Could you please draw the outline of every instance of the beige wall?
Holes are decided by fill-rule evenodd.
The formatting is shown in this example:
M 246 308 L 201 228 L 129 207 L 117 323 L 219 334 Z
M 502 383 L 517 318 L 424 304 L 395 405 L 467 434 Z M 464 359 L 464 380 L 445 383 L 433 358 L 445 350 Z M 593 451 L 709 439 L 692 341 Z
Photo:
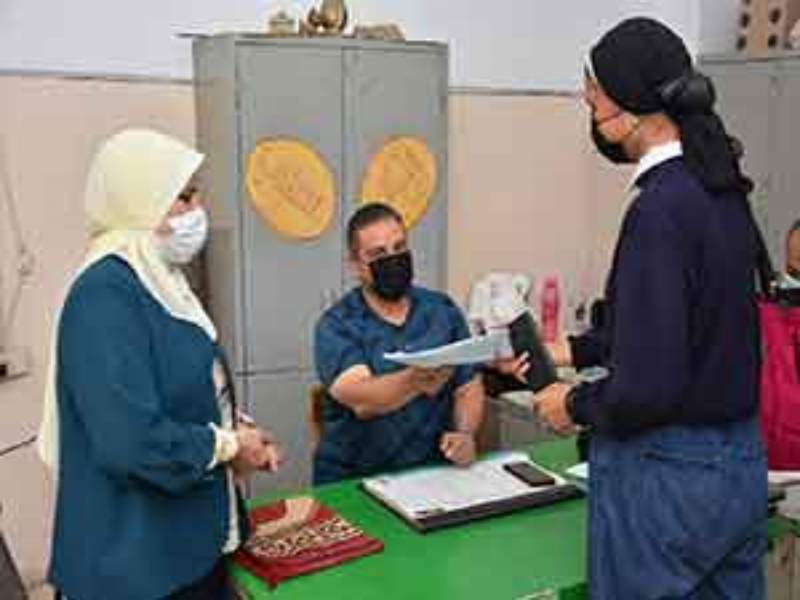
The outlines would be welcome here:
M 609 169 L 595 153 L 587 134 L 588 114 L 577 98 L 537 96 L 457 96 L 451 100 L 449 251 L 449 286 L 452 293 L 463 302 L 473 280 L 486 272 L 500 270 L 526 273 L 536 281 L 553 274 L 559 275 L 564 292 L 562 306 L 596 297 L 602 289 L 607 261 L 621 211 L 623 193 L 628 171 Z
M 587 144 L 587 116 L 574 98 L 468 96 L 456 95 L 451 101 L 450 290 L 462 301 L 473 277 L 490 270 L 509 269 L 536 274 L 558 273 L 569 287 L 585 295 L 597 292 L 620 211 L 620 191 L 625 183 L 618 173 L 604 169 Z M 9 341 L 30 348 L 34 365 L 30 377 L 0 385 L 0 447 L 15 441 L 34 431 L 40 416 L 44 368 L 51 325 L 71 273 L 80 262 L 84 240 L 80 200 L 85 170 L 93 147 L 107 134 L 126 125 L 155 126 L 190 141 L 193 135 L 193 110 L 191 88 L 181 84 L 119 83 L 0 76 L 0 138 L 8 149 L 8 165 L 17 197 L 23 229 L 37 261 L 34 275 L 27 289 Z M 0 498 L 5 510 L 1 523 L 25 577 L 33 582 L 43 576 L 47 553 L 52 489 L 31 448 L 0 460 Z M 0 207 L 0 281 L 7 287 L 10 264 L 7 216 Z
M 36 260 L 36 270 L 24 294 L 10 337 L 10 343 L 30 348 L 34 366 L 29 377 L 0 385 L 0 447 L 33 433 L 39 422 L 48 341 L 55 311 L 60 304 L 71 272 L 79 265 L 85 244 L 81 203 L 83 179 L 89 157 L 97 143 L 109 133 L 131 123 L 155 126 L 191 141 L 194 129 L 192 97 L 187 86 L 110 83 L 27 78 L 0 77 L 0 138 L 7 149 L 7 161 L 24 232 Z M 26 580 L 42 579 L 47 551 L 52 489 L 32 449 L 28 449 L 0 460 L 0 497 L 4 510 L 1 524 Z M 9 239 L 7 215 L 1 212 L 0 233 L 4 251 L 0 259 L 7 274 L 11 261 L 6 250 Z M 2 280 L 6 288 L 12 284 L 7 275 Z

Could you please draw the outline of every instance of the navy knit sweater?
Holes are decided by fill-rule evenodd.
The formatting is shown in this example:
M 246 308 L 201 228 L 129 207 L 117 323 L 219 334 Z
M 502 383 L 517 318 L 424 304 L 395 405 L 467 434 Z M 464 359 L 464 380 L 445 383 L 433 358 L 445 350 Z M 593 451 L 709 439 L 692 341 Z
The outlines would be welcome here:
M 734 195 L 711 196 L 687 169 L 681 157 L 651 168 L 636 183 L 640 193 L 625 216 L 607 285 L 608 314 L 603 329 L 572 340 L 573 357 L 577 368 L 600 364 L 610 370 L 607 379 L 581 385 L 574 391 L 573 416 L 580 424 L 589 425 L 602 434 L 623 438 L 657 426 L 726 423 L 748 418 L 757 411 L 759 350 L 754 280 L 756 237 L 745 198 Z

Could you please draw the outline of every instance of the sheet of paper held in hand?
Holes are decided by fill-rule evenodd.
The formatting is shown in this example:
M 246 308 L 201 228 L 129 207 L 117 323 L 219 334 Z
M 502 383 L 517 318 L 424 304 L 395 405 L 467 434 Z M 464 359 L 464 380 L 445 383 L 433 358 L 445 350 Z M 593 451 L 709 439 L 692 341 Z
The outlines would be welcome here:
M 537 490 L 503 469 L 503 465 L 519 462 L 529 462 L 528 454 L 520 452 L 503 452 L 484 459 L 467 468 L 448 466 L 426 468 L 397 475 L 378 476 L 364 480 L 364 486 L 396 509 L 409 516 L 419 517 L 462 509 L 530 494 Z M 564 479 L 551 472 L 546 471 L 556 479 L 556 485 L 564 484 Z
M 488 363 L 500 358 L 509 358 L 514 356 L 507 329 L 497 329 L 485 335 L 475 336 L 449 344 L 416 352 L 397 352 L 384 354 L 384 358 L 390 361 L 409 366 L 431 368 Z

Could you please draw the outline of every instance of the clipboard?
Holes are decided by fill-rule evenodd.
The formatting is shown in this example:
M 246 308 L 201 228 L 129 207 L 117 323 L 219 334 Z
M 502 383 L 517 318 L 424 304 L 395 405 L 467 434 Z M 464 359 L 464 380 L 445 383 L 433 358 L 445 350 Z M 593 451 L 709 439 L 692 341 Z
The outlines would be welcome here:
M 361 484 L 363 491 L 385 506 L 416 531 L 423 534 L 437 530 L 535 507 L 545 506 L 582 496 L 582 491 L 559 475 L 531 462 L 526 453 L 510 452 L 491 456 L 465 469 L 448 465 L 424 468 L 406 473 L 378 476 L 364 479 Z M 524 462 L 552 477 L 556 483 L 538 487 L 532 487 L 505 469 L 506 465 Z

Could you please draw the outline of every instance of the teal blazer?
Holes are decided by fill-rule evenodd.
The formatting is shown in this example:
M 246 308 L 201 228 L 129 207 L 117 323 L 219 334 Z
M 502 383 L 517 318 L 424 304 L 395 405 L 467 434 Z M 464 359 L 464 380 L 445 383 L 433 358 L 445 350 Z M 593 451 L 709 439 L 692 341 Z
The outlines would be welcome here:
M 228 531 L 228 495 L 223 467 L 209 471 L 215 441 L 208 423 L 221 421 L 211 374 L 217 345 L 198 326 L 172 318 L 144 287 L 130 267 L 120 259 L 109 256 L 87 269 L 71 287 L 60 320 L 57 351 L 60 448 L 59 479 L 49 579 L 69 600 L 157 600 L 206 575 L 219 559 Z

